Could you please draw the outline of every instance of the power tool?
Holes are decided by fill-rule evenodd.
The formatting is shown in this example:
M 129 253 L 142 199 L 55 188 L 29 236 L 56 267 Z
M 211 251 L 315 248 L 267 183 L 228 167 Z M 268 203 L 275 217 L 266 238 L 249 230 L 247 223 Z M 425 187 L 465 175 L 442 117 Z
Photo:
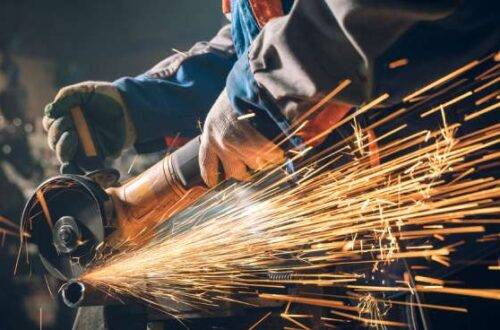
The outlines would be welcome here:
M 140 175 L 122 184 L 118 184 L 119 174 L 115 169 L 104 168 L 104 161 L 93 138 L 92 130 L 87 123 L 84 112 L 79 108 L 73 108 L 71 112 L 80 141 L 75 164 L 82 170 L 82 174 L 63 174 L 49 179 L 40 185 L 27 203 L 22 216 L 22 227 L 28 237 L 28 242 L 36 244 L 42 262 L 48 273 L 67 283 L 62 289 L 66 304 L 75 307 L 82 297 L 68 299 L 70 294 L 83 289 L 80 284 L 74 284 L 76 280 L 93 260 L 98 250 L 103 246 L 105 241 L 126 242 L 130 244 L 139 244 L 147 240 L 146 228 L 154 228 L 161 221 L 186 208 L 207 191 L 201 178 L 198 160 L 200 137 L 195 138 L 163 159 Z

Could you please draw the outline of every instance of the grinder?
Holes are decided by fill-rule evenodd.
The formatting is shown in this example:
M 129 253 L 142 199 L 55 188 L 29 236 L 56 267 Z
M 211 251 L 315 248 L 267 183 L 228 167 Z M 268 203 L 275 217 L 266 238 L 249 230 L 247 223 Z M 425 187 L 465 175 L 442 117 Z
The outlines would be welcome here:
M 140 175 L 118 186 L 118 174 L 117 170 L 104 168 L 104 159 L 100 156 L 91 131 L 80 108 L 73 108 L 71 112 L 80 140 L 80 147 L 75 163 L 85 174 L 65 174 L 51 178 L 40 185 L 28 202 L 23 212 L 22 218 L 23 230 L 29 234 L 29 242 L 37 245 L 42 263 L 50 274 L 64 281 L 76 280 L 106 241 L 127 242 L 131 244 L 144 242 L 148 237 L 139 233 L 145 233 L 145 228 L 153 228 L 163 220 L 182 210 L 197 200 L 208 189 L 203 185 L 198 164 L 199 136 L 162 160 Z

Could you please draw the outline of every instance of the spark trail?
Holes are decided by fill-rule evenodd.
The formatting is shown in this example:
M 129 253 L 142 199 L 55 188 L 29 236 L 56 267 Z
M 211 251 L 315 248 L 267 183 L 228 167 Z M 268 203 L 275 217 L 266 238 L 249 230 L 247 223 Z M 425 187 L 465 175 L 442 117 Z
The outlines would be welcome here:
M 452 265 L 453 255 L 467 240 L 497 233 L 491 230 L 498 221 L 500 192 L 499 180 L 493 176 L 481 175 L 481 169 L 497 166 L 500 153 L 494 151 L 500 141 L 500 123 L 494 122 L 460 135 L 463 117 L 458 121 L 448 122 L 446 106 L 427 105 L 425 99 L 419 108 L 420 114 L 430 110 L 441 120 L 440 128 L 406 131 L 408 122 L 387 129 L 375 139 L 371 139 L 367 130 L 359 127 L 355 119 L 363 113 L 373 111 L 370 107 L 363 107 L 342 121 L 354 128 L 354 133 L 326 150 L 313 154 L 314 149 L 306 148 L 292 153 L 295 162 L 301 165 L 297 173 L 288 176 L 280 167 L 254 177 L 251 182 L 227 185 L 221 191 L 213 191 L 200 203 L 157 228 L 153 239 L 144 245 L 100 256 L 82 277 L 82 281 L 112 294 L 132 296 L 168 313 L 174 314 L 178 311 L 171 302 L 197 309 L 207 309 L 237 303 L 246 306 L 255 306 L 259 299 L 286 303 L 328 307 L 335 318 L 362 322 L 373 327 L 406 325 L 386 318 L 391 305 L 405 305 L 402 301 L 385 298 L 379 292 L 437 292 L 500 299 L 500 291 L 496 289 L 465 289 L 448 286 L 447 281 L 431 277 L 433 269 Z M 409 96 L 409 102 L 449 82 L 480 64 L 466 66 Z M 316 296 L 288 293 L 288 287 L 316 286 L 327 292 L 343 293 L 338 297 L 326 294 Z M 458 312 L 466 311 L 459 307 L 415 303 L 421 307 Z M 409 269 L 400 266 L 407 261 L 422 273 L 417 284 Z M 460 107 L 464 98 L 450 103 L 456 96 L 448 92 L 449 97 L 439 103 Z M 285 312 L 283 317 L 298 326 L 302 321 Z M 477 118 L 486 113 L 475 109 L 466 118 Z M 389 279 L 384 274 L 389 268 L 396 275 Z M 382 119 L 370 127 L 384 126 L 386 121 Z M 373 156 L 378 158 L 379 165 L 373 164 Z M 324 317 L 325 325 L 333 319 Z M 466 97 L 476 97 L 475 92 Z

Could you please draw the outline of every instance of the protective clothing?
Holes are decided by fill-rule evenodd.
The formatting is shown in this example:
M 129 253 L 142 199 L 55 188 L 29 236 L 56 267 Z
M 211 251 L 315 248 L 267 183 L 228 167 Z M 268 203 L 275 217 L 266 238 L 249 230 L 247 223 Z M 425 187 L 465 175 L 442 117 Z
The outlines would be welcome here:
M 248 169 L 261 170 L 267 166 L 279 164 L 284 160 L 284 152 L 278 147 L 262 135 L 243 117 L 238 117 L 232 108 L 225 90 L 223 91 L 211 109 L 205 121 L 201 142 L 199 159 L 202 177 L 209 187 L 215 186 L 219 180 L 219 164 L 221 164 L 226 178 L 233 178 L 242 181 L 249 179 Z
M 78 137 L 70 111 L 73 107 L 79 107 L 84 111 L 84 115 L 93 134 L 93 138 L 100 153 L 105 157 L 118 157 L 123 149 L 132 145 L 135 141 L 135 129 L 130 119 L 121 95 L 111 83 L 103 82 L 85 82 L 66 87 L 60 90 L 54 101 L 46 106 L 43 121 L 44 127 L 48 134 L 48 143 L 51 149 L 55 151 L 59 160 L 62 164 L 62 169 L 64 173 L 78 150 Z
M 414 90 L 484 54 L 495 51 L 499 43 L 498 8 L 487 1 L 407 1 L 311 0 L 281 1 L 233 0 L 224 2 L 224 8 L 231 18 L 231 24 L 222 28 L 215 38 L 207 43 L 200 43 L 184 54 L 175 54 L 145 74 L 135 78 L 126 77 L 115 82 L 130 109 L 138 109 L 130 112 L 139 131 L 139 151 L 165 147 L 165 136 L 177 135 L 191 137 L 199 133 L 196 123 L 203 120 L 211 104 L 224 88 L 237 116 L 252 112 L 256 115 L 249 120 L 261 134 L 270 140 L 288 129 L 303 113 L 345 79 L 353 81 L 336 99 L 344 104 L 358 105 L 386 91 L 392 96 L 387 103 L 395 103 Z M 389 63 L 405 57 L 410 64 L 396 69 L 389 68 Z M 334 120 L 339 116 L 339 106 L 324 108 Z M 332 122 L 323 112 L 321 123 Z
M 208 111 L 224 88 L 227 75 L 231 69 L 236 59 L 233 44 L 231 38 L 231 27 L 226 24 L 210 42 L 199 42 L 183 54 L 177 53 L 164 60 L 142 75 L 135 77 L 125 77 L 118 80 L 113 83 L 121 93 L 129 111 L 137 131 L 137 138 L 135 147 L 138 152 L 152 152 L 177 146 L 170 143 L 179 140 L 178 136 L 188 139 L 199 135 L 201 131 L 199 123 L 204 121 Z
M 416 89 L 469 62 L 498 49 L 500 34 L 498 22 L 499 8 L 498 3 L 485 0 L 406 1 L 400 0 L 380 0 L 376 1 L 356 0 L 224 0 L 224 7 L 231 18 L 231 24 L 223 27 L 212 41 L 199 43 L 185 53 L 171 56 L 144 74 L 137 77 L 125 77 L 114 82 L 128 108 L 137 133 L 135 147 L 140 152 L 156 151 L 164 148 L 178 136 L 188 139 L 200 133 L 198 122 L 203 122 L 212 104 L 225 87 L 236 116 L 252 112 L 256 114 L 250 121 L 253 127 L 269 140 L 288 130 L 295 121 L 343 80 L 349 78 L 352 82 L 337 98 L 342 104 L 359 105 L 387 91 L 391 96 L 386 104 L 394 104 Z M 409 65 L 391 69 L 389 63 L 405 58 Z M 338 107 L 325 106 L 322 111 L 339 118 Z M 323 122 L 333 122 L 322 114 Z
M 262 26 L 256 18 L 274 10 L 259 10 L 259 2 L 277 2 L 267 1 L 242 0 L 231 2 L 233 36 L 237 36 L 239 41 L 235 43 L 238 59 L 228 77 L 226 86 L 229 97 L 237 112 L 250 108 L 257 114 L 271 118 L 281 127 L 283 122 L 292 122 L 335 87 L 344 79 L 351 79 L 351 84 L 336 98 L 344 103 L 359 105 L 387 92 L 391 97 L 385 105 L 397 103 L 409 93 L 478 58 L 496 51 L 500 40 L 500 28 L 498 24 L 499 5 L 486 1 L 405 1 L 383 0 L 375 1 L 353 0 L 296 0 L 288 13 L 278 17 L 272 17 Z M 403 58 L 407 59 L 409 64 L 395 69 L 389 67 L 390 62 Z

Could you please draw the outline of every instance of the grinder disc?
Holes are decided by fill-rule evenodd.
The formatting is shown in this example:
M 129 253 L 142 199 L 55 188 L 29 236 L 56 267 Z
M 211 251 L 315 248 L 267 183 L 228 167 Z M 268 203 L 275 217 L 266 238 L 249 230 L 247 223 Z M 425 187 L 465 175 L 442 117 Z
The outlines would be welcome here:
M 104 240 L 107 221 L 106 212 L 109 208 L 109 199 L 107 195 L 94 181 L 79 175 L 62 175 L 48 180 L 38 187 L 35 193 L 28 202 L 23 213 L 22 220 L 23 229 L 30 234 L 29 242 L 37 246 L 41 260 L 48 272 L 59 279 L 66 280 L 78 278 L 95 256 L 96 249 Z

